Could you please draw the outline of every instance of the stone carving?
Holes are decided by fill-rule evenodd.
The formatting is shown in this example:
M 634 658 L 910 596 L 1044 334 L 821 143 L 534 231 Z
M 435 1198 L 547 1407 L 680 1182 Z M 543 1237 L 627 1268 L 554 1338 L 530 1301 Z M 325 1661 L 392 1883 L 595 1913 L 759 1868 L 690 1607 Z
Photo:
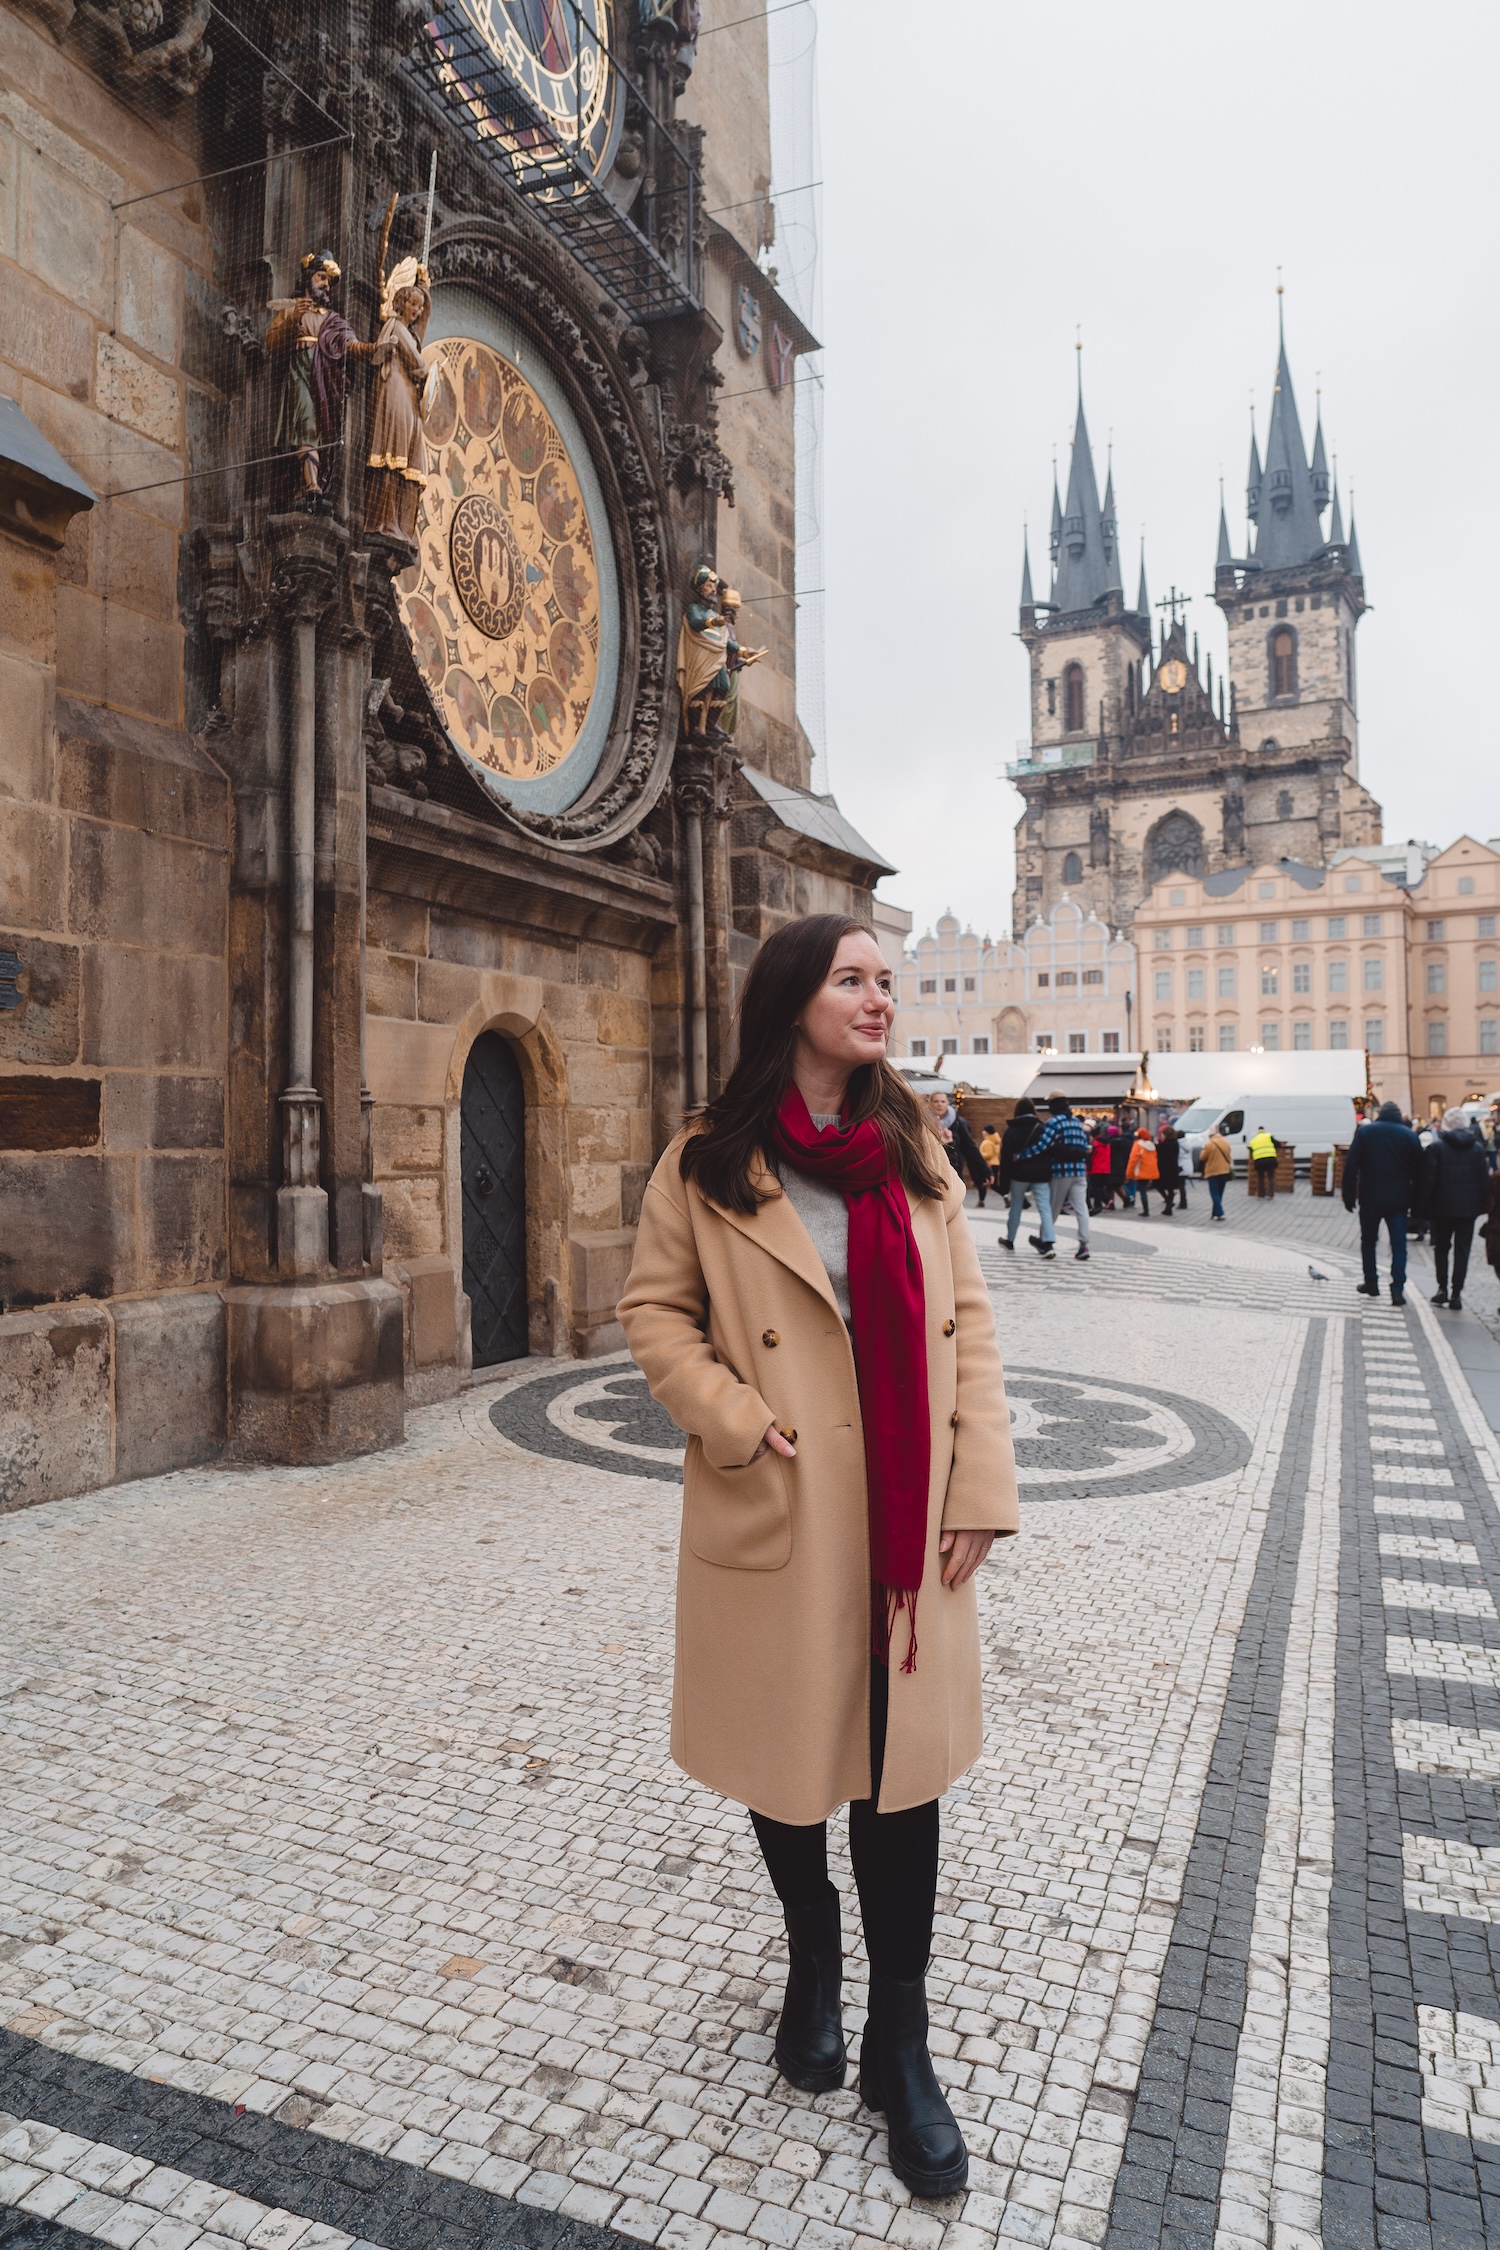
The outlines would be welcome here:
M 1110 832 L 1109 815 L 1106 808 L 1096 805 L 1091 809 L 1089 841 L 1091 866 L 1097 868 L 1108 867 L 1110 854 Z
M 1176 872 L 1197 878 L 1206 871 L 1202 832 L 1197 822 L 1189 815 L 1180 811 L 1173 811 L 1160 820 L 1147 837 L 1146 860 L 1147 885 L 1153 884 Z
M 402 726 L 407 714 L 391 699 L 389 678 L 372 679 L 367 690 L 363 734 L 367 779 L 373 785 L 388 785 L 422 800 L 429 795 L 425 779 L 428 761 L 422 747 L 398 736 L 393 730 Z
M 102 44 L 111 74 L 131 84 L 153 79 L 185 97 L 196 96 L 212 67 L 213 52 L 206 39 L 212 11 L 208 0 L 82 0 L 24 0 L 60 41 L 76 25 L 95 32 Z
M 701 27 L 701 0 L 638 0 L 642 36 L 676 62 L 684 78 L 691 72 L 696 56 L 696 43 Z
M 385 537 L 412 542 L 428 464 L 423 428 L 424 394 L 429 374 L 421 349 L 431 305 L 426 268 L 413 257 L 401 260 L 382 284 L 381 330 L 373 351 L 374 390 L 367 461 L 365 529 Z
M 321 451 L 339 440 L 350 382 L 349 359 L 370 358 L 375 347 L 357 341 L 347 321 L 333 308 L 332 295 L 341 271 L 330 251 L 309 252 L 301 261 L 304 292 L 292 300 L 272 301 L 272 319 L 265 339 L 268 356 L 285 363 L 273 449 L 296 459 L 300 472 L 300 490 L 294 506 L 314 514 L 332 513 L 321 479 Z
M 227 301 L 220 307 L 220 327 L 226 339 L 237 346 L 246 362 L 257 362 L 265 357 L 265 341 L 258 322 L 234 303 Z
M 1222 820 L 1223 848 L 1226 854 L 1242 855 L 1245 849 L 1245 818 L 1243 777 L 1232 773 L 1228 778 L 1222 804 Z
M 711 426 L 699 422 L 675 421 L 666 425 L 665 443 L 670 472 L 680 491 L 686 494 L 694 484 L 700 484 L 715 498 L 724 498 L 731 507 L 735 504 L 733 465 L 723 451 Z

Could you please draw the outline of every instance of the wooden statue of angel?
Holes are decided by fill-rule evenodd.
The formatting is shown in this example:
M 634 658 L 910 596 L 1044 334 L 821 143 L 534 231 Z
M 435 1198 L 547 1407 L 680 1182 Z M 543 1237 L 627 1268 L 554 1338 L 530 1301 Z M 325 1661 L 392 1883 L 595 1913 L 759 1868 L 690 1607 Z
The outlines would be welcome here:
M 380 333 L 373 350 L 374 381 L 367 466 L 365 530 L 410 543 L 415 541 L 417 513 L 429 468 L 423 430 L 424 391 L 429 371 L 421 351 L 432 302 L 426 266 L 414 256 L 401 259 L 382 282 Z

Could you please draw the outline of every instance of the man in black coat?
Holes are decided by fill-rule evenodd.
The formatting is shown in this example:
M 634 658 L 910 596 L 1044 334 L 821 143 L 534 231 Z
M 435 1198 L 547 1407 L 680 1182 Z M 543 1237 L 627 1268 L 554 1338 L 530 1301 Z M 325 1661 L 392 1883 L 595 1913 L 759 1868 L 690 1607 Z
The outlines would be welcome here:
M 1417 1135 L 1404 1122 L 1395 1102 L 1384 1103 L 1375 1122 L 1358 1126 L 1345 1157 L 1341 1189 L 1346 1209 L 1359 1211 L 1364 1278 L 1358 1289 L 1367 1296 L 1378 1297 L 1377 1249 L 1381 1222 L 1385 1221 L 1390 1239 L 1392 1303 L 1403 1305 L 1407 1258 L 1407 1219 L 1417 1193 L 1424 1152 Z
M 1438 1287 L 1432 1302 L 1456 1311 L 1462 1309 L 1461 1293 L 1467 1272 L 1475 1221 L 1489 1209 L 1490 1172 L 1482 1136 L 1472 1127 L 1462 1108 L 1445 1111 L 1442 1128 L 1424 1153 L 1419 1208 L 1430 1224 Z M 1452 1253 L 1452 1285 L 1449 1291 L 1449 1249 Z
M 1041 1232 L 1034 1240 L 1040 1256 L 1049 1260 L 1055 1257 L 1051 1193 L 1051 1153 L 1035 1154 L 1035 1144 L 1041 1140 L 1043 1130 L 1033 1100 L 1022 1096 L 1003 1132 L 997 1182 L 1000 1193 L 1009 1197 L 1010 1206 L 1007 1232 L 999 1238 L 1002 1246 L 1013 1252 L 1028 1191 L 1036 1204 Z

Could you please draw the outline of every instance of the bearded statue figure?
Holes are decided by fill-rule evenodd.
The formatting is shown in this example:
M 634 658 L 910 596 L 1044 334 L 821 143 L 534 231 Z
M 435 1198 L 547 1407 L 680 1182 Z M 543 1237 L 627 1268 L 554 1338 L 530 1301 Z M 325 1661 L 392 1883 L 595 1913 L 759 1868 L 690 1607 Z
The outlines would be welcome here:
M 332 294 L 341 272 L 331 253 L 326 251 L 308 253 L 301 262 L 305 288 L 298 298 L 276 302 L 265 342 L 269 358 L 285 363 L 273 448 L 296 459 L 300 472 L 300 490 L 295 505 L 310 512 L 328 514 L 332 508 L 322 485 L 322 453 L 341 439 L 344 408 L 351 381 L 349 361 L 370 358 L 374 346 L 357 341 L 347 321 L 332 306 Z

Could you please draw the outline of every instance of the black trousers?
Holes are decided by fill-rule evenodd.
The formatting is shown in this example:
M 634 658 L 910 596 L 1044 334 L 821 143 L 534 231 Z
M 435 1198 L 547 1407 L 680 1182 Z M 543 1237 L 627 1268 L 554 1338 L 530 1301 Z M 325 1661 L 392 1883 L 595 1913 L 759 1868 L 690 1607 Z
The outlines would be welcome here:
M 1452 1252 L 1452 1292 L 1461 1293 L 1467 1274 L 1475 1223 L 1474 1217 L 1454 1219 L 1434 1219 L 1430 1222 L 1433 1253 L 1439 1289 L 1446 1291 L 1449 1287 L 1449 1253 Z
M 887 1723 L 888 1677 L 884 1665 L 871 1662 L 872 1797 L 849 1805 L 850 1850 L 870 1965 L 874 1974 L 910 1981 L 924 1975 L 931 1949 L 939 1853 L 939 1808 L 937 1800 L 899 1812 L 877 1813 Z M 808 1826 L 784 1824 L 752 1811 L 752 1821 L 776 1894 L 785 1905 L 814 1904 L 832 1889 L 828 1875 L 826 1822 Z

